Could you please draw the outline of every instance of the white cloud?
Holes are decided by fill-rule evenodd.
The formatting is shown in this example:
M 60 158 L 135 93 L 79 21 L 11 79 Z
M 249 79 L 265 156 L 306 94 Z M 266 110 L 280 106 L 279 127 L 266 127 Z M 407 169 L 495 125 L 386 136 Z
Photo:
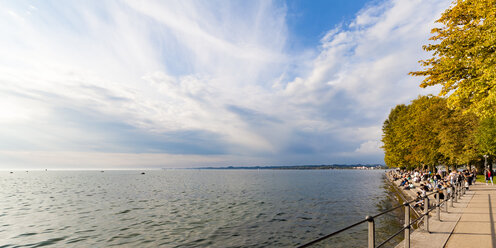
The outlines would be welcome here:
M 381 147 L 382 145 L 382 143 L 375 140 L 370 140 L 360 144 L 360 147 L 355 150 L 356 153 L 361 154 L 378 154 L 382 153 Z
M 181 166 L 193 165 L 203 160 L 224 164 L 251 163 L 331 163 L 354 162 L 349 154 L 368 155 L 372 162 L 381 161 L 381 153 L 377 149 L 382 121 L 393 106 L 434 90 L 422 91 L 418 86 L 418 81 L 405 74 L 418 68 L 416 61 L 425 56 L 420 47 L 426 43 L 432 23 L 448 5 L 449 1 L 405 0 L 390 0 L 362 10 L 351 24 L 337 27 L 324 36 L 313 57 L 306 51 L 287 51 L 286 7 L 268 1 L 229 3 L 183 1 L 163 3 L 159 1 L 86 2 L 49 6 L 42 2 L 28 4 L 12 2 L 0 4 L 0 93 L 3 105 L 0 109 L 0 137 L 7 141 L 0 148 L 0 157 L 15 151 L 16 162 L 31 151 L 41 160 L 62 164 L 83 155 L 93 158 L 94 164 L 99 158 L 115 166 L 132 166 L 126 160 L 137 161 L 149 156 L 151 162 L 142 166 L 158 166 L 158 161 L 181 157 Z M 199 155 L 189 147 L 171 154 L 160 145 L 144 140 L 146 151 L 158 151 L 162 154 L 132 154 L 135 144 L 121 141 L 118 134 L 103 129 L 121 124 L 124 131 L 133 135 L 137 133 L 164 138 L 166 142 L 187 143 L 191 140 L 180 135 L 188 132 L 199 133 L 216 139 L 203 147 L 218 151 L 215 155 Z M 119 156 L 101 154 L 102 144 L 111 147 Z M 129 147 L 127 155 L 119 151 Z
M 449 1 L 409 1 L 396 0 L 383 2 L 379 5 L 363 10 L 349 26 L 329 31 L 322 40 L 321 52 L 313 61 L 313 67 L 306 77 L 299 77 L 288 83 L 285 89 L 285 95 L 294 105 L 307 105 L 322 106 L 316 109 L 322 112 L 329 111 L 328 115 L 335 116 L 323 119 L 329 125 L 333 125 L 342 131 L 334 136 L 341 136 L 349 140 L 360 140 L 369 144 L 380 141 L 380 126 L 391 108 L 400 103 L 405 103 L 421 94 L 435 93 L 437 88 L 421 89 L 418 86 L 419 79 L 412 78 L 406 74 L 419 68 L 416 61 L 425 56 L 421 49 L 421 45 L 426 43 L 435 20 L 439 17 L 441 12 L 449 5 Z M 366 130 L 369 134 L 363 135 L 360 130 Z
M 271 145 L 259 135 L 251 130 L 235 115 L 225 110 L 224 105 L 242 101 L 247 104 L 264 94 L 264 86 L 252 85 L 269 64 L 280 63 L 285 36 L 284 15 L 265 15 L 278 9 L 262 0 L 252 11 L 252 20 L 236 20 L 226 8 L 227 20 L 209 18 L 209 12 L 218 6 L 211 6 L 206 10 L 192 3 L 179 3 L 175 6 L 161 4 L 157 2 L 118 4 L 106 4 L 107 9 L 101 15 L 89 6 L 63 7 L 55 14 L 84 24 L 75 26 L 51 28 L 49 22 L 38 24 L 38 19 L 50 13 L 42 13 L 36 17 L 23 16 L 22 21 L 5 19 L 4 26 L 11 26 L 11 31 L 18 30 L 19 39 L 28 43 L 29 49 L 15 44 L 16 40 L 9 37 L 2 37 L 5 67 L 0 69 L 3 73 L 3 90 L 34 94 L 46 92 L 65 98 L 57 102 L 51 99 L 54 108 L 60 105 L 100 112 L 137 127 L 157 132 L 198 129 L 219 133 L 225 137 L 226 141 L 256 150 L 271 150 Z M 177 60 L 186 60 L 186 67 L 193 67 L 192 72 L 183 76 L 170 66 Z M 249 26 L 250 21 L 258 23 L 258 30 L 239 30 L 239 25 Z M 109 101 L 109 97 L 122 98 L 129 101 Z M 182 54 L 166 53 L 178 47 Z M 76 16 L 68 16 L 70 12 L 78 12 Z M 17 12 L 27 7 L 20 5 Z M 191 11 L 202 11 L 190 16 Z M 233 31 L 238 38 L 232 39 Z M 271 38 L 263 37 L 270 32 Z M 166 52 L 159 54 L 163 48 Z

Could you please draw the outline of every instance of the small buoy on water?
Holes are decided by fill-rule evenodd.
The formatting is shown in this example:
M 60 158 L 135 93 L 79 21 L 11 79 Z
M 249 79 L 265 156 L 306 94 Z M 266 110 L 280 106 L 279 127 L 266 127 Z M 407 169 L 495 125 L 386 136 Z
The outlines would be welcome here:
M 144 172 L 140 173 L 143 175 L 146 173 Z

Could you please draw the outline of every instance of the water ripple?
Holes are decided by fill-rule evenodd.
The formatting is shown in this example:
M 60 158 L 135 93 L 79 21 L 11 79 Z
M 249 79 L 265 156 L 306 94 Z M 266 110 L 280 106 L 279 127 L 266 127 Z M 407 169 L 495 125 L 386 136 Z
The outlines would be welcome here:
M 0 220 L 0 248 L 24 246 L 37 247 L 47 246 L 60 247 L 105 247 L 109 246 L 166 247 L 285 247 L 296 245 L 336 230 L 345 225 L 364 218 L 364 214 L 378 212 L 382 205 L 390 202 L 390 195 L 382 180 L 382 171 L 249 171 L 167 170 L 147 172 L 145 176 L 133 171 L 108 171 L 104 173 L 87 171 L 60 172 L 0 173 L 0 200 L 2 198 Z M 349 238 L 355 235 L 365 235 L 367 230 L 360 228 L 339 238 L 339 243 L 348 246 L 362 246 L 359 238 Z M 387 221 L 379 222 L 377 228 L 388 231 L 389 226 L 400 225 L 392 214 Z

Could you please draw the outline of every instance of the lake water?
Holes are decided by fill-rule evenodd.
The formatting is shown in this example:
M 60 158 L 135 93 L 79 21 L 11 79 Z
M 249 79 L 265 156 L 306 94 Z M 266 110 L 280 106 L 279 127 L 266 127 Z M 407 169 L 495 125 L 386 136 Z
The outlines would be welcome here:
M 147 171 L 143 176 L 140 171 L 60 171 L 0 172 L 0 247 L 36 247 L 50 245 L 57 247 L 232 247 L 294 247 L 363 219 L 368 214 L 375 214 L 399 203 L 383 177 L 384 170 L 365 171 L 353 170 L 161 170 Z M 325 242 L 320 246 L 329 247 L 366 247 L 367 224 L 364 224 Z M 401 213 L 394 212 L 376 221 L 379 240 L 399 229 Z

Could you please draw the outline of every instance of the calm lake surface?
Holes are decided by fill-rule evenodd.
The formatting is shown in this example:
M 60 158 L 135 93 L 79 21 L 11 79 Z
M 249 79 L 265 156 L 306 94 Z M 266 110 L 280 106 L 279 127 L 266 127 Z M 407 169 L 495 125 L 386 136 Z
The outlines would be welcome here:
M 383 178 L 384 170 L 365 171 L 353 170 L 161 170 L 147 172 L 142 176 L 140 171 L 60 171 L 0 172 L 0 247 L 36 247 L 50 245 L 54 247 L 225 247 L 293 247 L 332 232 L 362 219 L 368 214 L 374 214 L 398 204 L 397 196 Z M 366 247 L 367 227 L 365 223 L 323 243 L 322 247 Z M 376 221 L 379 241 L 399 229 L 401 213 L 393 212 Z

